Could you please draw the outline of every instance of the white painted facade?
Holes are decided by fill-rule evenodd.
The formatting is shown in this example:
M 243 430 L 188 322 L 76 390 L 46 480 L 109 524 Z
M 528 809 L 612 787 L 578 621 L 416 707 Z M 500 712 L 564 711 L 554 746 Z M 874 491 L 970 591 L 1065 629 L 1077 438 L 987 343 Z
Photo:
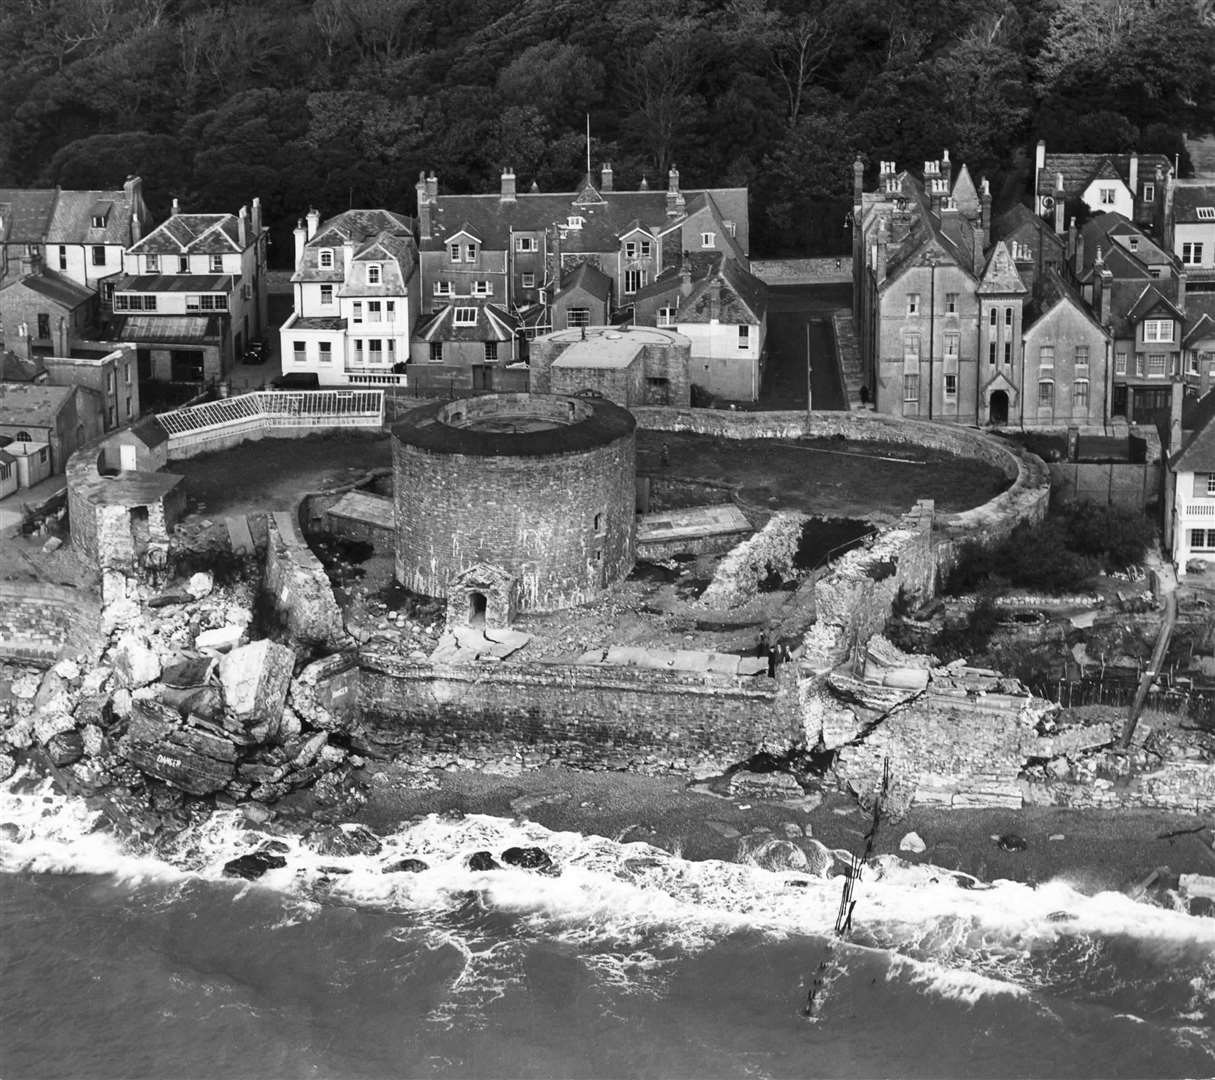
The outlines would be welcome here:
M 1215 566 L 1215 473 L 1182 472 L 1174 475 L 1173 536 L 1172 556 L 1179 576 L 1184 576 L 1188 563 L 1199 560 Z
M 762 371 L 761 361 L 766 333 L 765 323 L 751 324 L 712 322 L 677 322 L 673 328 L 691 340 L 690 378 L 693 383 L 707 387 L 720 396 L 736 400 L 754 400 L 758 398 Z

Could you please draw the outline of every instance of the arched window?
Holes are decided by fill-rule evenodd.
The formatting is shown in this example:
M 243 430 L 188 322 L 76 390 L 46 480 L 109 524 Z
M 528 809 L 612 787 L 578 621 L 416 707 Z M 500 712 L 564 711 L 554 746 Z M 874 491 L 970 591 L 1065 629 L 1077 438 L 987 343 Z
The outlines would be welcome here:
M 23 430 L 18 432 L 15 437 L 17 441 L 28 442 L 32 441 L 30 433 Z

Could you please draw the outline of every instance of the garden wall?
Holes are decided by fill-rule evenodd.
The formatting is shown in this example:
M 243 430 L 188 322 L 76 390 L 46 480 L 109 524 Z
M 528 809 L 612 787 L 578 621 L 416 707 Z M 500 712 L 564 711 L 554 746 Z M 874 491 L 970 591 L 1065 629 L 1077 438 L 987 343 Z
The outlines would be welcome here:
M 0 582 L 0 658 L 22 661 L 41 666 L 50 666 L 61 658 L 91 651 L 100 644 L 97 634 L 100 621 L 100 605 L 96 596 L 87 590 L 49 584 Z

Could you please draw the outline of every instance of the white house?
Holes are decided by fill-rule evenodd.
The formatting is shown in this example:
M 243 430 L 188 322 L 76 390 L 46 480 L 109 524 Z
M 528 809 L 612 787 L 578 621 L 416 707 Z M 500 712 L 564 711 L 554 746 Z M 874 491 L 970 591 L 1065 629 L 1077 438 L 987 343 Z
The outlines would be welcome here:
M 1171 555 L 1179 576 L 1184 576 L 1191 565 L 1199 561 L 1215 566 L 1215 399 L 1208 394 L 1199 400 L 1196 410 L 1196 429 L 1179 453 L 1175 453 L 1170 462 L 1168 500 L 1169 504 L 1168 529 Z M 1174 422 L 1174 440 L 1181 443 L 1180 419 Z M 1180 416 L 1180 393 L 1176 392 L 1173 416 Z
M 1174 176 L 1172 166 L 1167 156 L 1158 154 L 1048 153 L 1044 141 L 1039 141 L 1036 148 L 1034 181 L 1035 213 L 1056 221 L 1056 233 L 1064 232 L 1064 204 L 1070 199 L 1079 199 L 1095 213 L 1116 212 L 1139 225 L 1159 225 Z
M 217 381 L 224 377 L 251 342 L 261 338 L 267 329 L 266 268 L 268 230 L 263 227 L 260 200 L 254 197 L 251 211 L 243 206 L 237 215 L 226 213 L 198 214 L 181 212 L 176 199 L 169 219 L 125 250 L 121 274 L 101 282 L 102 313 L 110 339 L 136 343 L 141 378 L 177 381 Z
M 419 310 L 418 256 L 411 219 L 384 209 L 349 210 L 321 223 L 319 213 L 312 209 L 295 230 L 294 311 L 280 329 L 283 374 L 315 374 L 321 385 L 388 385 L 405 382 L 404 367 L 409 358 L 410 334 Z

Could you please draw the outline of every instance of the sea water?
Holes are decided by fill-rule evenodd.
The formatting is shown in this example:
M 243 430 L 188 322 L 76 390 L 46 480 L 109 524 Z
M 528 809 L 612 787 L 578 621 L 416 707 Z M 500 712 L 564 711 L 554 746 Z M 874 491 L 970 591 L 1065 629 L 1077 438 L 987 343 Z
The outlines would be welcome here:
M 85 804 L 21 777 L 0 789 L 0 1077 L 73 1077 L 798 1077 L 1208 1076 L 1215 1074 L 1215 921 L 1108 893 L 1086 895 L 1061 880 L 1037 886 L 974 879 L 885 857 L 862 873 L 850 941 L 832 939 L 842 880 L 731 863 L 687 861 L 660 849 L 483 816 L 425 819 L 386 837 L 377 856 L 332 857 L 249 827 L 236 813 L 218 813 L 157 854 L 132 849 L 102 829 Z M 557 864 L 554 876 L 516 868 L 472 872 L 470 853 L 541 846 Z M 253 883 L 222 877 L 223 864 L 271 839 L 284 842 L 286 864 Z M 382 866 L 410 856 L 429 864 L 422 873 L 382 873 Z

